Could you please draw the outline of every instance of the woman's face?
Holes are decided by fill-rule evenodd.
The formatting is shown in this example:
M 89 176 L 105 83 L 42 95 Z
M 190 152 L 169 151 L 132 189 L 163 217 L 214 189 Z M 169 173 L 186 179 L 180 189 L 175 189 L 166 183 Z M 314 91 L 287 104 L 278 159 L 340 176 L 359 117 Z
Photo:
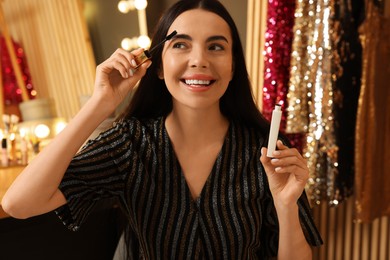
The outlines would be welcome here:
M 168 34 L 175 30 L 177 31 L 177 35 L 165 45 L 162 54 L 162 67 L 159 74 L 160 78 L 164 79 L 168 89 L 173 98 L 173 108 L 184 107 L 195 109 L 206 109 L 219 107 L 219 100 L 226 90 L 233 75 L 232 38 L 229 26 L 221 17 L 211 12 L 199 9 L 194 9 L 185 12 L 178 16 L 169 29 Z

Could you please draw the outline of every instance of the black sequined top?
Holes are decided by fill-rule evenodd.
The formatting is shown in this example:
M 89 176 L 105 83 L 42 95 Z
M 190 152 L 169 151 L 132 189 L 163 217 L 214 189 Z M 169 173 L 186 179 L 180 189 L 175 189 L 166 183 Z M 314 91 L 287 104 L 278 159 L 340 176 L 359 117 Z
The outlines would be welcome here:
M 67 199 L 68 203 L 56 211 L 64 223 L 72 230 L 77 230 L 99 199 L 116 196 L 128 217 L 129 224 L 138 240 L 138 250 L 144 259 L 265 259 L 277 255 L 278 241 L 278 221 L 265 174 L 260 161 L 260 150 L 265 138 L 255 131 L 231 122 L 221 150 L 198 199 L 193 199 L 164 125 L 164 118 L 158 118 L 154 120 L 142 121 L 135 119 L 121 121 L 94 140 L 88 142 L 81 152 L 72 161 L 60 186 L 61 190 Z M 313 222 L 305 193 L 299 200 L 299 214 L 304 233 L 309 243 L 316 246 L 322 244 L 321 238 Z

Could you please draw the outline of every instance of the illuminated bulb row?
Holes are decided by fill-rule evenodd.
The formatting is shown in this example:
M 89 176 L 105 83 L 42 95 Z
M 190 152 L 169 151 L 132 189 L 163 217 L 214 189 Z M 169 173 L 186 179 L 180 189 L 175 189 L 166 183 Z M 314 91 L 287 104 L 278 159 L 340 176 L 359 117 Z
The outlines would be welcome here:
M 146 49 L 150 46 L 151 42 L 150 38 L 148 36 L 142 35 L 138 37 L 128 38 L 124 38 L 121 43 L 121 47 L 126 50 L 131 51 L 129 50 L 135 49 L 140 47 Z
M 58 120 L 53 124 L 40 123 L 36 125 L 28 126 L 26 122 L 22 123 L 26 125 L 20 126 L 19 133 L 22 138 L 24 138 L 32 134 L 36 136 L 37 138 L 42 139 L 48 138 L 50 134 L 56 135 L 60 133 L 65 127 L 66 126 L 66 122 L 62 120 Z M 12 140 L 12 137 L 9 138 Z M 2 136 L 1 132 L 0 136 Z
M 35 136 L 41 139 L 47 138 L 50 134 L 51 132 L 50 127 L 45 124 L 39 124 L 34 128 L 34 132 Z M 55 124 L 54 129 L 55 133 L 53 134 L 57 135 L 60 132 L 65 128 L 66 124 L 65 122 L 59 122 Z M 22 133 L 21 134 L 22 136 Z
M 121 0 L 120 2 L 119 0 L 118 7 L 119 11 L 123 13 L 127 13 L 131 10 L 137 9 L 138 10 L 144 10 L 147 6 L 147 0 Z

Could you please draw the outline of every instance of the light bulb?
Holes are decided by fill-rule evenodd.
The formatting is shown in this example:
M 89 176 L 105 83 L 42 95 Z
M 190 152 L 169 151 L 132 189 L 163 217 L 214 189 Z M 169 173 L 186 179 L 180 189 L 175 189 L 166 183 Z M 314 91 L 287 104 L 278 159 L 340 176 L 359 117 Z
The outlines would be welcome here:
M 55 129 L 55 133 L 56 135 L 62 131 L 66 126 L 67 125 L 66 122 L 58 122 L 57 124 L 56 122 Z
M 137 46 L 137 39 L 135 38 L 126 38 L 128 37 L 124 38 L 121 42 L 121 47 L 126 50 L 129 51 L 132 49 L 136 48 Z
M 137 10 L 144 10 L 147 6 L 148 2 L 147 4 L 147 0 L 134 0 L 134 5 Z
M 13 132 L 9 134 L 9 140 L 14 141 L 16 137 L 15 132 L 14 134 Z
M 50 130 L 48 126 L 44 124 L 40 124 L 36 126 L 34 130 L 34 133 L 38 138 L 43 139 L 49 136 L 50 132 Z
M 132 41 L 131 39 L 126 37 L 127 38 L 122 39 L 121 43 L 121 47 L 126 50 L 130 50 L 131 48 Z
M 117 8 L 118 6 L 118 10 L 123 13 L 128 13 L 130 9 L 130 6 L 129 1 L 127 1 L 123 0 L 119 2 Z
M 26 136 L 27 130 L 25 128 L 21 128 L 19 131 L 20 136 L 23 138 Z
M 140 46 L 142 48 L 146 49 L 150 46 L 151 42 L 150 38 L 149 37 L 145 35 L 142 35 L 138 37 L 137 42 L 138 46 Z

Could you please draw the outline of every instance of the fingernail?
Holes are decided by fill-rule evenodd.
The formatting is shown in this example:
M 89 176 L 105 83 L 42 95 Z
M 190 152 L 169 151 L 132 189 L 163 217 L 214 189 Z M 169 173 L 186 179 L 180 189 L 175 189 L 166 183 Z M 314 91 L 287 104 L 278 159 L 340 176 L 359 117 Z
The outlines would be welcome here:
M 270 160 L 273 162 L 274 163 L 279 161 L 279 159 L 274 158 Z
M 125 78 L 128 78 L 129 77 L 128 73 L 125 73 Z
M 135 68 L 137 65 L 137 64 L 135 60 L 133 59 L 132 58 L 131 63 Z
M 278 151 L 274 151 L 273 154 L 274 155 L 280 155 L 282 153 Z
M 281 167 L 276 167 L 275 170 L 277 172 L 281 170 Z
M 131 77 L 132 75 L 133 77 L 134 73 L 133 69 L 130 69 L 129 71 Z

